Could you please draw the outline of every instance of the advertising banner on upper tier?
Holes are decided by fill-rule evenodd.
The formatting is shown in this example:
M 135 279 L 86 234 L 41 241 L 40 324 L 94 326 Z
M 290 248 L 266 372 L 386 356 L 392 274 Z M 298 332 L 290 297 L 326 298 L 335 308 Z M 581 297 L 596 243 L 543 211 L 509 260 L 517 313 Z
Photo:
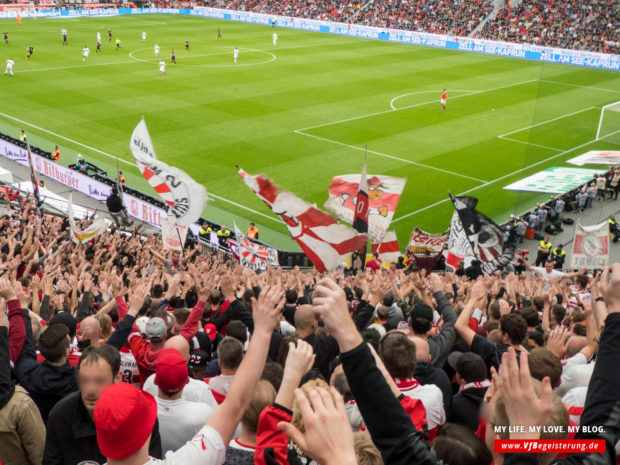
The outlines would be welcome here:
M 111 186 L 56 163 L 46 158 L 33 153 L 32 155 L 34 167 L 36 171 L 50 178 L 101 202 L 105 202 L 111 190 Z M 161 229 L 161 219 L 166 216 L 165 210 L 150 204 L 132 195 L 125 193 L 124 198 L 129 215 Z M 0 154 L 24 166 L 28 167 L 28 155 L 26 150 L 1 138 L 0 141 Z
M 569 160 L 567 162 L 574 165 L 581 166 L 590 164 L 605 165 L 609 166 L 616 165 L 620 165 L 620 151 L 590 151 Z
M 504 187 L 504 189 L 522 192 L 557 194 L 562 194 L 576 188 L 585 183 L 592 180 L 595 175 L 603 171 L 597 170 L 580 168 L 552 167 Z

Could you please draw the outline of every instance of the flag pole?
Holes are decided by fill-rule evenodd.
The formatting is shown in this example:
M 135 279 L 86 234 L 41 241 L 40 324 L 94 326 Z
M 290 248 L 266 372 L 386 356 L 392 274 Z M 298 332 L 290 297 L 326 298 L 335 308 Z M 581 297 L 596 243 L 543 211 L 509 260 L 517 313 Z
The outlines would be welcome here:
M 42 217 L 42 212 L 41 208 L 42 202 L 40 196 L 39 185 L 38 181 L 32 160 L 31 149 L 29 142 L 28 137 L 25 137 L 25 140 L 27 147 L 29 165 L 31 172 L 31 182 L 35 199 L 37 214 L 37 216 Z
M 353 222 L 354 229 L 361 233 L 368 233 L 368 209 L 367 176 L 366 170 L 367 160 L 367 143 L 365 147 L 363 171 L 360 180 L 355 206 L 355 212 Z M 362 248 L 356 252 L 353 253 L 351 257 L 351 269 L 359 268 L 362 272 L 365 268 L 366 257 L 368 246 L 368 238 Z M 367 202 L 360 212 L 358 204 L 361 200 Z M 363 196 L 362 192 L 365 192 L 365 199 L 361 199 Z M 358 212 L 362 213 L 362 217 L 358 216 Z
M 464 230 L 465 235 L 470 246 L 475 259 L 480 260 L 477 254 L 473 243 L 470 239 L 469 234 Z M 451 200 L 459 218 L 460 219 L 462 225 L 461 213 L 460 215 L 459 209 L 457 209 L 454 199 L 449 190 L 448 189 L 448 193 Z

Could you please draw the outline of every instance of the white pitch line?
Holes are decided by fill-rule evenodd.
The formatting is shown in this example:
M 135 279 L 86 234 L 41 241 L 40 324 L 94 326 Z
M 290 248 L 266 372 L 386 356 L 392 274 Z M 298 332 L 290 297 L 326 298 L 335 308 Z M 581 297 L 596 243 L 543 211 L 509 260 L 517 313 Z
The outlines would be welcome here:
M 530 169 L 534 167 L 547 162 L 551 160 L 567 154 L 571 152 L 582 148 L 598 140 L 594 139 L 539 161 L 528 166 L 512 172 L 497 178 L 484 184 L 465 191 L 455 195 L 460 196 L 465 195 L 512 176 L 519 173 Z M 447 198 L 425 207 L 392 220 L 392 224 L 399 221 L 422 212 L 436 206 L 451 200 Z M 610 136 L 608 135 L 600 139 L 603 139 Z
M 349 148 L 360 151 L 366 152 L 406 163 L 452 175 L 472 180 L 481 183 L 486 183 L 487 181 L 440 168 L 424 164 L 398 157 L 375 151 L 366 149 L 366 148 L 347 144 L 337 141 L 305 133 L 300 130 L 294 130 L 295 133 L 323 141 L 328 142 Z
M 361 119 L 388 113 L 422 106 L 430 104 L 437 103 L 437 99 L 434 100 L 402 107 L 395 109 L 391 109 L 367 114 L 335 121 L 313 126 L 302 128 L 294 131 L 304 131 L 323 127 L 338 124 L 345 122 Z M 451 97 L 451 100 L 457 99 L 469 96 L 492 91 L 516 86 L 538 81 L 538 79 L 530 79 L 532 80 L 523 81 L 497 87 L 485 89 L 453 97 Z
M 110 158 L 126 164 L 133 167 L 137 165 L 120 158 L 74 140 L 40 127 L 19 119 L 7 114 L 0 112 L 0 116 L 13 120 L 22 124 L 41 131 L 59 138 Z M 210 195 L 218 199 L 266 218 L 275 222 L 280 223 L 279 220 L 262 213 L 210 192 L 209 193 Z
M 592 110 L 597 108 L 592 106 L 587 108 L 576 111 L 563 115 L 544 121 L 509 132 L 499 135 L 500 138 L 513 134 L 529 129 L 543 125 L 552 122 L 572 116 L 578 114 Z
M 85 64 L 73 66 L 57 67 L 44 68 L 28 69 L 16 71 L 20 74 L 22 73 L 42 71 L 57 70 L 80 68 L 91 67 L 113 65 L 129 64 L 140 63 L 137 61 L 125 61 L 123 62 L 114 62 L 110 63 L 108 62 L 104 63 L 92 64 Z
M 529 142 L 516 139 L 514 139 L 502 136 L 496 136 L 500 139 L 504 140 L 523 144 L 550 150 L 560 152 L 564 150 L 565 149 L 561 149 L 553 147 L 537 144 Z
M 609 92 L 614 93 L 620 93 L 620 91 L 611 89 L 608 89 L 590 86 L 584 86 L 562 82 L 550 80 L 540 79 L 541 82 L 545 82 L 550 83 L 562 85 L 579 88 L 596 90 L 597 91 Z
M 416 95 L 428 93 L 435 93 L 439 94 L 442 90 L 429 90 L 425 91 L 420 91 L 407 93 L 394 97 L 390 102 L 390 106 L 393 110 L 397 110 L 398 109 L 394 106 L 394 102 L 402 98 L 413 95 Z M 471 90 L 463 90 L 451 89 L 451 92 L 467 92 L 465 93 L 474 92 Z

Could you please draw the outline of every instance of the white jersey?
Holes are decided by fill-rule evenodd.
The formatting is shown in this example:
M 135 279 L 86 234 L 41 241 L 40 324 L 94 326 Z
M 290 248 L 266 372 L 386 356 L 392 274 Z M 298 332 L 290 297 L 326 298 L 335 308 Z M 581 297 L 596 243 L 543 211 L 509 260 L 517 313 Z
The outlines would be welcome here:
M 277 33 L 274 32 L 272 37 L 273 39 L 274 46 L 277 43 L 278 37 Z
M 157 414 L 162 445 L 162 452 L 172 451 L 173 452 L 179 449 L 199 432 L 214 411 L 210 406 L 197 402 L 190 402 L 182 399 L 174 400 L 167 400 L 156 396 L 157 408 Z
M 160 48 L 158 45 L 155 45 L 154 48 L 154 52 L 156 56 L 159 54 Z
M 146 40 L 147 34 L 146 32 L 142 32 L 142 39 L 143 41 Z
M 159 70 L 161 73 L 165 73 L 166 64 L 162 59 L 159 63 Z
M 136 360 L 130 350 L 126 347 L 122 347 L 120 352 L 121 360 L 120 369 L 122 376 L 122 381 L 135 386 L 136 387 L 141 388 L 141 377 Z
M 67 36 L 67 31 L 66 29 L 62 29 L 61 32 L 62 36 Z
M 239 50 L 238 49 L 234 49 L 234 50 L 233 54 L 235 59 L 238 58 L 239 52 Z
M 193 438 L 193 439 L 175 452 L 167 452 L 163 460 L 156 459 L 151 457 L 144 465 L 219 465 L 223 464 L 225 460 L 226 448 L 219 433 L 213 428 L 209 426 L 204 426 Z
M 90 51 L 88 47 L 84 47 L 83 52 L 83 57 L 85 58 L 89 56 L 89 53 Z
M 96 35 L 97 38 L 97 42 L 100 42 L 101 40 L 101 36 L 100 32 L 97 32 Z
M 11 70 L 13 69 L 14 61 L 12 59 L 8 59 L 6 62 L 6 68 L 7 70 Z
M 422 403 L 426 411 L 428 429 L 431 430 L 445 423 L 445 412 L 443 402 L 443 395 L 441 390 L 434 384 L 421 385 L 412 379 L 404 380 L 397 379 L 395 381 L 402 394 L 413 399 L 419 399 Z

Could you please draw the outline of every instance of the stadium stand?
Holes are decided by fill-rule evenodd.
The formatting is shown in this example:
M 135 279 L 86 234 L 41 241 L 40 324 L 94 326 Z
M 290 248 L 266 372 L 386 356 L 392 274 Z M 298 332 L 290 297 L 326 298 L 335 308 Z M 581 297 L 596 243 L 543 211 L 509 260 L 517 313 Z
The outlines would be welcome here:
M 300 1 L 280 2 L 269 0 L 206 0 L 205 6 L 315 19 L 350 22 L 371 26 L 401 29 L 462 36 L 469 36 L 493 11 L 493 3 L 485 0 L 464 1 L 434 0 L 422 0 L 407 2 L 396 0 L 369 0 L 364 3 L 324 1 Z M 485 23 L 481 30 L 476 33 L 476 37 L 504 41 L 617 54 L 620 50 L 620 4 L 613 0 L 595 0 L 564 2 L 557 0 L 523 0 L 514 8 L 508 5 L 498 10 L 496 16 Z
M 564 2 L 564 1 L 523 0 L 516 8 L 506 7 L 500 10 L 495 18 L 487 22 L 476 37 L 513 42 L 524 43 L 570 49 L 586 50 L 618 54 L 620 50 L 620 4 L 613 0 L 593 0 Z

